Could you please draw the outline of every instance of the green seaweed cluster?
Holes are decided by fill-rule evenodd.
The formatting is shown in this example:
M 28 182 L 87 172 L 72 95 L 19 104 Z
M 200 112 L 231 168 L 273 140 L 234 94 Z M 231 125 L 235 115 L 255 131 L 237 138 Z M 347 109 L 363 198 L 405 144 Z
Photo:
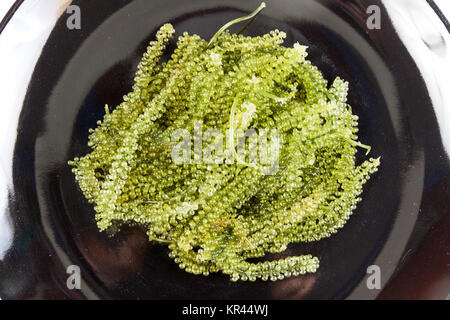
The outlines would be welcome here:
M 363 185 L 378 168 L 380 160 L 371 158 L 357 166 L 355 158 L 357 147 L 369 148 L 357 141 L 358 119 L 346 102 L 348 83 L 338 78 L 329 86 L 316 66 L 306 59 L 306 47 L 296 44 L 290 48 L 282 46 L 286 33 L 276 30 L 261 36 L 251 37 L 220 30 L 209 43 L 198 36 L 185 33 L 178 38 L 176 48 L 167 62 L 160 61 L 175 31 L 171 24 L 165 24 L 158 31 L 139 64 L 133 89 L 112 112 L 106 107 L 106 114 L 96 129 L 91 129 L 88 143 L 92 151 L 84 156 L 69 162 L 84 196 L 94 205 L 99 229 L 103 231 L 124 223 L 145 226 L 150 241 L 167 244 L 171 256 L 180 267 L 190 273 L 207 275 L 221 271 L 233 280 L 275 280 L 315 271 L 319 265 L 319 259 L 310 255 L 290 256 L 278 260 L 262 259 L 267 253 L 282 253 L 290 243 L 316 241 L 330 236 L 344 226 L 359 201 Z M 280 137 L 278 168 L 273 174 L 266 174 L 261 166 L 244 163 L 174 163 L 172 155 L 174 144 L 171 138 L 179 127 L 192 133 L 198 120 L 202 122 L 204 128 L 215 128 L 229 136 L 232 130 L 276 129 Z

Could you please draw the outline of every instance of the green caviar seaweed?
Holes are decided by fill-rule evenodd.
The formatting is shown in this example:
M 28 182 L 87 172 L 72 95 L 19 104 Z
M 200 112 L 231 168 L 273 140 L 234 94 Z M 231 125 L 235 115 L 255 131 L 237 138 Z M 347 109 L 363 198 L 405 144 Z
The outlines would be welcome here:
M 213 272 L 221 272 L 230 276 L 231 280 L 276 280 L 316 271 L 319 265 L 319 259 L 310 255 L 291 256 L 277 260 L 262 259 L 266 254 L 283 252 L 290 243 L 316 241 L 330 236 L 344 226 L 359 201 L 363 185 L 378 168 L 381 160 L 371 158 L 358 165 L 355 159 L 358 147 L 371 149 L 357 141 L 358 119 L 346 102 L 348 83 L 338 78 L 329 86 L 316 66 L 306 59 L 307 48 L 296 43 L 291 49 L 282 45 L 286 34 L 278 29 L 261 36 L 251 37 L 220 30 L 209 43 L 197 35 L 184 34 L 178 38 L 176 48 L 167 62 L 159 62 L 175 32 L 171 24 L 165 24 L 158 31 L 139 64 L 132 91 L 123 97 L 123 102 L 112 111 L 106 106 L 104 120 L 98 122 L 98 127 L 90 130 L 89 143 L 92 152 L 69 162 L 84 196 L 95 205 L 96 219 L 100 230 L 112 229 L 124 224 L 145 226 L 150 241 L 167 245 L 170 257 L 183 269 L 190 273 L 208 275 Z M 280 138 L 278 169 L 272 174 L 266 174 L 260 165 L 245 163 L 176 163 L 172 158 L 172 135 L 180 128 L 192 133 L 200 120 L 204 129 L 214 128 L 228 136 L 236 130 L 277 128 Z

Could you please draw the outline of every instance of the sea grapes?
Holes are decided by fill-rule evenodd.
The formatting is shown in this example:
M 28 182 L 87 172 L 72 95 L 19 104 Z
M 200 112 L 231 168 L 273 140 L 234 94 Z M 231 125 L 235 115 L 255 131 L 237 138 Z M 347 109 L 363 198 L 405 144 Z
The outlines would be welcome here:
M 358 166 L 355 159 L 358 147 L 369 148 L 358 141 L 357 132 L 358 118 L 347 103 L 348 83 L 337 77 L 330 86 L 316 66 L 306 59 L 308 48 L 297 43 L 292 48 L 283 46 L 286 34 L 279 30 L 253 37 L 229 33 L 224 26 L 209 42 L 196 35 L 183 34 L 179 38 L 168 62 L 160 62 L 175 31 L 171 24 L 165 24 L 158 31 L 139 64 L 132 90 L 113 111 L 106 105 L 104 118 L 95 129 L 90 129 L 89 144 L 91 152 L 69 162 L 84 196 L 94 205 L 99 229 L 103 231 L 125 224 L 145 226 L 150 241 L 167 245 L 170 257 L 183 269 L 190 273 L 208 275 L 213 272 L 221 272 L 230 276 L 232 280 L 276 280 L 316 271 L 319 265 L 318 258 L 307 254 L 275 260 L 264 259 L 265 254 L 283 252 L 290 243 L 316 241 L 330 236 L 345 224 L 361 199 L 362 186 L 378 168 L 381 159 L 370 158 Z M 214 128 L 226 134 L 238 129 L 277 129 L 281 137 L 277 171 L 266 175 L 259 166 L 246 163 L 175 163 L 171 155 L 173 133 L 180 128 L 192 131 L 199 120 L 205 128 Z

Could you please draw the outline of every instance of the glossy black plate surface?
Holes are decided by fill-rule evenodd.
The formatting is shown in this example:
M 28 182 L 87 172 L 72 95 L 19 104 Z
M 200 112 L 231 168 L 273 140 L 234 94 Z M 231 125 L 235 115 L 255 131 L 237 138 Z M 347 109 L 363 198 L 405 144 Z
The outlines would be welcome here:
M 317 273 L 276 282 L 232 282 L 221 274 L 204 277 L 185 273 L 169 258 L 165 247 L 149 244 L 143 231 L 137 228 L 125 228 L 113 238 L 98 231 L 94 218 L 94 210 L 83 197 L 67 164 L 68 160 L 87 153 L 88 129 L 96 126 L 96 121 L 103 117 L 104 105 L 115 106 L 130 89 L 136 66 L 148 43 L 163 23 L 171 21 L 180 35 L 184 30 L 208 39 L 227 21 L 247 13 L 259 5 L 257 1 L 96 0 L 71 2 L 82 9 L 82 29 L 68 30 L 64 5 L 33 70 L 23 104 L 15 106 L 20 109 L 11 172 L 12 183 L 8 188 L 7 214 L 13 236 L 0 261 L 0 297 L 5 299 L 40 298 L 206 299 L 285 299 L 374 298 L 382 294 L 392 296 L 396 279 L 420 251 L 423 244 L 436 227 L 442 229 L 433 252 L 444 257 L 437 262 L 426 256 L 420 262 L 431 271 L 448 262 L 450 162 L 442 141 L 444 127 L 439 127 L 429 88 L 416 63 L 397 33 L 381 1 L 267 0 L 268 7 L 245 32 L 251 35 L 259 35 L 274 29 L 287 31 L 286 46 L 298 41 L 309 46 L 309 59 L 319 67 L 330 82 L 338 75 L 350 82 L 349 102 L 360 119 L 360 141 L 373 147 L 370 155 L 382 157 L 381 169 L 364 188 L 363 200 L 346 226 L 334 236 L 316 243 L 291 245 L 288 254 L 310 253 L 319 256 L 322 265 Z M 382 10 L 382 29 L 368 30 L 366 8 L 375 2 Z M 368 265 L 378 265 L 382 273 L 382 290 L 369 290 L 366 285 Z M 81 290 L 68 290 L 66 269 L 70 264 L 81 268 L 82 281 Z M 443 295 L 450 290 L 446 277 L 439 279 Z M 441 270 L 445 276 L 450 275 L 448 267 Z

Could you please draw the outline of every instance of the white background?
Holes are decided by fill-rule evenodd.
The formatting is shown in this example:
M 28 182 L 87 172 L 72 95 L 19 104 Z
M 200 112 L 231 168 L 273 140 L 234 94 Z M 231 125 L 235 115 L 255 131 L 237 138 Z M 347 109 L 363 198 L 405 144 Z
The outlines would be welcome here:
M 0 0 L 0 20 L 2 20 L 4 16 L 7 12 L 14 2 L 16 0 Z

